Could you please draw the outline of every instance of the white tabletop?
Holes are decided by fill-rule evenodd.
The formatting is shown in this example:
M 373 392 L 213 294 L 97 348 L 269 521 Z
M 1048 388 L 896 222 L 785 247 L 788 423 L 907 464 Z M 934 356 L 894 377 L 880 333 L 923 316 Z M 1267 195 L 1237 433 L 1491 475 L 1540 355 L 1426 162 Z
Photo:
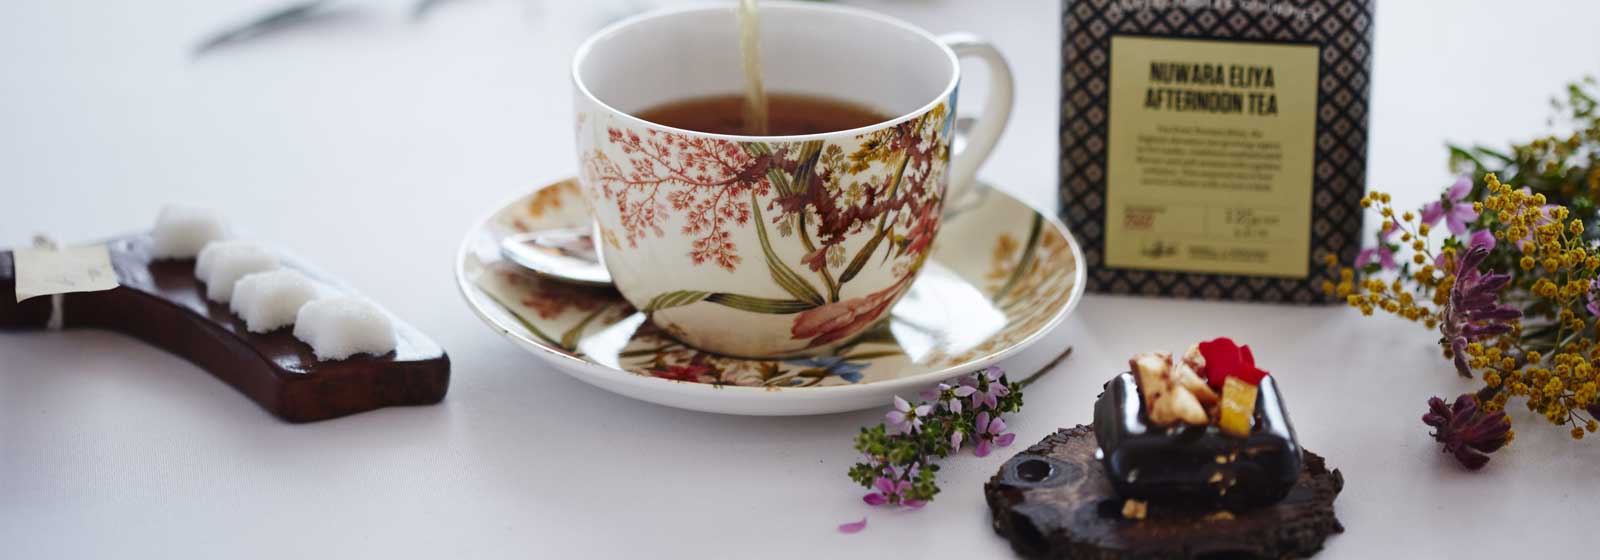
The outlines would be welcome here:
M 442 405 L 384 410 L 308 425 L 286 425 L 192 364 L 121 335 L 94 331 L 0 334 L 0 544 L 6 557 L 684 557 L 1000 557 L 1009 549 L 990 529 L 980 486 L 1011 453 L 1061 427 L 1087 422 L 1098 387 L 1135 351 L 1178 347 L 1203 337 L 1228 334 L 1250 344 L 1281 380 L 1303 443 L 1343 471 L 1348 484 L 1335 505 L 1348 533 L 1330 539 L 1325 554 L 1333 558 L 1538 556 L 1592 545 L 1583 523 L 1600 514 L 1593 476 L 1600 449 L 1518 410 L 1516 442 L 1480 473 L 1467 473 L 1439 452 L 1419 420 L 1427 397 L 1468 391 L 1419 326 L 1334 308 L 1302 308 L 1089 296 L 1059 331 L 1006 366 L 1026 372 L 1069 343 L 1077 355 L 1027 392 L 1027 407 L 1013 420 L 1019 446 L 985 459 L 964 455 L 945 462 L 939 499 L 920 512 L 868 509 L 845 476 L 857 427 L 880 420 L 881 410 L 810 418 L 738 418 L 683 411 L 632 401 L 561 375 L 489 331 L 465 307 L 450 277 L 453 251 L 471 222 L 520 189 L 573 172 L 566 61 L 579 39 L 631 2 L 481 1 L 445 3 L 420 24 L 408 20 L 404 1 L 372 0 L 351 16 L 192 59 L 186 50 L 200 35 L 283 0 L 106 2 L 99 0 L 13 0 L 0 5 L 0 246 L 21 246 L 36 232 L 82 241 L 148 227 L 161 204 L 176 201 L 215 207 L 257 236 L 296 249 L 436 337 L 455 364 L 451 391 Z M 1378 12 L 1369 183 L 1419 203 L 1447 182 L 1443 140 L 1502 142 L 1540 129 L 1550 96 L 1567 80 L 1594 70 L 1600 3 L 1526 0 L 1518 3 L 1385 1 Z M 1019 81 L 1017 114 L 983 176 L 1043 208 L 1055 204 L 1059 4 L 1051 0 L 996 2 L 881 0 L 863 3 L 941 32 L 967 29 L 992 38 L 1013 62 Z M 871 525 L 860 535 L 838 535 L 835 525 L 867 515 Z

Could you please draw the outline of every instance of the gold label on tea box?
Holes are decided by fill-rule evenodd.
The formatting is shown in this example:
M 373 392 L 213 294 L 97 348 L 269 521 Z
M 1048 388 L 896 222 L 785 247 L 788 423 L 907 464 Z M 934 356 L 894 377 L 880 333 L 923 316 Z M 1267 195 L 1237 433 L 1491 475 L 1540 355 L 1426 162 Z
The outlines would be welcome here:
M 1316 125 L 1319 49 L 1316 45 L 1122 36 L 1111 38 L 1106 187 L 1105 264 L 1111 267 L 1300 278 L 1308 275 Z

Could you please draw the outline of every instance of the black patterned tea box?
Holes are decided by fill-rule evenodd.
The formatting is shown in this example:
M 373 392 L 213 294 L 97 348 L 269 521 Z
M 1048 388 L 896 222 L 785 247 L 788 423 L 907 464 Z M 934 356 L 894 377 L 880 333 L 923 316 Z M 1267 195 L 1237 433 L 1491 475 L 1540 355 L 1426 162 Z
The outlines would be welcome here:
M 1348 263 L 1359 251 L 1364 187 L 1373 5 L 1370 0 L 1066 0 L 1063 7 L 1060 191 L 1062 217 L 1083 240 L 1091 291 L 1195 298 L 1310 303 L 1333 301 L 1319 287 L 1333 278 L 1322 264 L 1330 254 Z

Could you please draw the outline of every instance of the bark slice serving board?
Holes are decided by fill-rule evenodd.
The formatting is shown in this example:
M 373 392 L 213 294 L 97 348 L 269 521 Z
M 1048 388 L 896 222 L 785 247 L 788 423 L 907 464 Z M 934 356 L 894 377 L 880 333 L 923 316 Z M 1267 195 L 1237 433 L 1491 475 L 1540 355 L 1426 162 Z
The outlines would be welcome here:
M 1231 512 L 1209 507 L 1150 503 L 1144 519 L 1129 519 L 1122 514 L 1125 500 L 1116 494 L 1095 454 L 1098 446 L 1093 429 L 1082 425 L 1058 431 L 1007 461 L 984 488 L 996 532 L 1009 540 L 1017 553 L 1028 558 L 1297 558 L 1315 554 L 1328 536 L 1344 531 L 1334 514 L 1333 502 L 1343 486 L 1343 477 L 1338 470 L 1329 471 L 1321 457 L 1304 451 L 1300 477 L 1285 499 L 1273 505 Z
M 293 337 L 290 327 L 263 334 L 247 332 L 243 321 L 231 313 L 227 305 L 206 300 L 204 287 L 194 277 L 194 260 L 153 260 L 149 253 L 150 239 L 146 234 L 112 239 L 107 245 L 120 286 L 108 291 L 64 294 L 61 309 L 63 327 L 103 328 L 128 334 L 189 360 L 239 390 L 273 414 L 289 422 L 312 422 L 390 406 L 436 404 L 448 390 L 450 363 L 441 347 L 415 328 L 391 316 L 398 344 L 395 351 L 381 356 L 361 355 L 338 361 L 317 360 L 309 346 Z M 12 252 L 0 250 L 0 330 L 44 329 L 54 309 L 49 295 L 17 303 L 14 297 L 16 274 Z M 341 284 L 290 258 L 284 258 L 284 265 L 326 284 L 344 289 Z

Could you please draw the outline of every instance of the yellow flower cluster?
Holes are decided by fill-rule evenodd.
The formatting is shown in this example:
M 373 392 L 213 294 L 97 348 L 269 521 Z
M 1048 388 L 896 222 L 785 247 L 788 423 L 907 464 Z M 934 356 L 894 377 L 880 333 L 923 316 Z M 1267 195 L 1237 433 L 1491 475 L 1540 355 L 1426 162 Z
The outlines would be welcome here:
M 1509 396 L 1525 397 L 1528 409 L 1540 414 L 1552 423 L 1572 426 L 1571 434 L 1577 439 L 1597 428 L 1595 420 L 1584 416 L 1584 409 L 1597 402 L 1600 349 L 1595 340 L 1592 322 L 1586 321 L 1585 297 L 1600 265 L 1600 257 L 1592 253 L 1582 237 L 1584 226 L 1580 220 L 1568 220 L 1568 209 L 1558 206 L 1547 208 L 1543 194 L 1529 194 L 1502 183 L 1492 174 L 1485 178 L 1489 191 L 1483 206 L 1495 214 L 1502 228 L 1496 231 L 1497 240 L 1509 241 L 1521 255 L 1518 264 L 1532 279 L 1527 291 L 1543 301 L 1536 307 L 1546 310 L 1543 319 L 1555 328 L 1554 343 L 1543 346 L 1548 356 L 1535 349 L 1522 348 L 1521 368 L 1513 359 L 1494 360 L 1486 349 L 1483 354 L 1485 365 L 1496 377 L 1485 382 L 1502 389 L 1492 402 L 1502 407 Z M 1524 341 L 1508 336 L 1496 350 L 1525 346 Z
M 1321 287 L 1323 292 L 1344 299 L 1350 307 L 1358 309 L 1366 316 L 1379 311 L 1424 324 L 1429 330 L 1437 327 L 1441 319 L 1438 308 L 1446 303 L 1454 277 L 1438 270 L 1432 265 L 1434 255 L 1428 243 L 1429 224 L 1418 222 L 1416 215 L 1410 211 L 1399 213 L 1398 222 L 1390 194 L 1375 191 L 1360 200 L 1363 208 L 1376 207 L 1385 220 L 1382 229 L 1399 233 L 1402 247 L 1411 249 L 1411 263 L 1417 267 L 1406 277 L 1396 277 L 1387 282 L 1373 276 L 1358 281 L 1353 268 L 1338 268 L 1338 258 L 1331 254 L 1324 258 L 1330 269 L 1338 269 L 1339 282 L 1325 281 Z M 1440 252 L 1447 269 L 1453 269 L 1455 249 L 1445 248 Z
M 1598 321 L 1585 308 L 1586 296 L 1600 268 L 1600 251 L 1593 251 L 1583 239 L 1584 223 L 1570 218 L 1568 208 L 1549 205 L 1544 195 L 1511 188 L 1491 173 L 1484 178 L 1487 193 L 1474 209 L 1491 217 L 1487 222 L 1497 242 L 1496 257 L 1502 272 L 1517 272 L 1516 281 L 1506 291 L 1513 299 L 1508 300 L 1529 311 L 1522 321 L 1511 322 L 1511 332 L 1466 346 L 1467 366 L 1481 375 L 1486 385 L 1482 406 L 1489 411 L 1503 409 L 1511 397 L 1524 397 L 1528 409 L 1559 425 L 1571 426 L 1570 435 L 1580 439 L 1600 426 L 1584 409 L 1600 402 L 1600 344 L 1596 340 Z M 1409 212 L 1396 212 L 1387 193 L 1373 193 L 1361 201 L 1364 208 L 1376 207 L 1387 228 L 1398 228 L 1402 251 L 1409 249 L 1415 268 L 1386 282 L 1373 274 L 1360 279 L 1352 268 L 1339 269 L 1339 282 L 1326 282 L 1322 288 L 1368 316 L 1380 310 L 1433 328 L 1446 319 L 1458 250 L 1467 240 L 1448 241 L 1435 255 L 1428 241 L 1429 228 Z M 1449 359 L 1454 357 L 1446 340 L 1444 352 Z M 1328 258 L 1330 269 L 1337 266 L 1335 259 Z M 1429 262 L 1440 262 L 1442 270 L 1434 268 Z

